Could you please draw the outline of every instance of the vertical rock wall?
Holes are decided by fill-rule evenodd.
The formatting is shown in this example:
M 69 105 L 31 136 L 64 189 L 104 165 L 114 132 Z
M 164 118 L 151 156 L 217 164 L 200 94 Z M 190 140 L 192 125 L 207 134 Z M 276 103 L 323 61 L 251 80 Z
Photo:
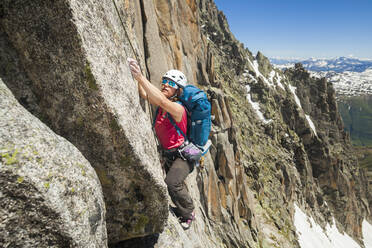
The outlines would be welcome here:
M 177 246 L 176 239 L 183 239 L 183 244 L 196 244 L 203 246 L 253 247 L 258 244 L 266 246 L 293 247 L 298 246 L 292 218 L 294 201 L 298 202 L 324 226 L 332 214 L 336 217 L 339 227 L 357 239 L 361 237 L 360 220 L 368 215 L 365 200 L 366 196 L 363 173 L 356 166 L 353 159 L 346 154 L 348 141 L 340 128 L 341 124 L 331 91 L 321 85 L 315 86 L 323 93 L 326 105 L 309 98 L 315 89 L 309 91 L 303 78 L 299 84 L 292 78 L 274 70 L 266 57 L 260 52 L 255 57 L 236 40 L 229 30 L 226 19 L 222 13 L 218 11 L 213 1 L 159 1 L 141 2 L 132 8 L 142 8 L 132 12 L 131 20 L 137 36 L 143 38 L 143 47 L 150 79 L 156 86 L 164 72 L 171 68 L 176 68 L 184 71 L 192 84 L 196 84 L 207 91 L 211 101 L 214 118 L 211 138 L 213 144 L 205 168 L 196 172 L 197 190 L 193 179 L 188 179 L 188 185 L 194 200 L 198 206 L 195 230 L 186 232 L 190 238 L 185 238 L 170 221 L 167 226 L 168 234 L 164 232 L 158 238 L 157 245 L 173 244 Z M 336 195 L 343 195 L 343 200 L 337 197 L 343 204 L 336 203 L 326 189 L 330 186 L 330 182 L 337 185 Z M 209 242 L 194 233 L 207 227 L 207 235 L 214 242 Z M 250 101 L 257 104 L 267 123 L 262 122 L 257 116 L 257 110 L 251 107 Z M 319 133 L 324 136 L 321 140 L 313 133 L 309 118 L 313 120 Z M 291 87 L 295 87 L 302 106 L 298 107 Z M 323 166 L 324 172 L 322 179 L 317 175 L 319 166 Z M 332 153 L 327 152 L 328 147 L 339 150 Z M 318 155 L 314 155 L 314 149 L 320 149 Z M 323 112 L 319 115 L 315 114 L 318 108 Z M 143 27 L 138 28 L 139 19 Z M 325 178 L 338 178 L 330 181 Z
M 1 6 L 1 17 L 2 63 L 8 65 L 2 73 L 7 75 L 5 82 L 20 101 L 49 126 L 58 134 L 66 138 L 76 146 L 90 162 L 99 176 L 103 189 L 107 211 L 107 226 L 110 243 L 112 242 L 161 231 L 168 216 L 168 206 L 166 188 L 163 179 L 156 146 L 149 119 L 140 106 L 137 89 L 126 64 L 126 60 L 131 50 L 130 41 L 126 35 L 113 1 L 62 1 L 2 1 Z M 24 76 L 17 81 L 17 72 L 21 72 Z M 12 47 L 15 51 L 9 52 Z
M 369 215 L 364 176 L 347 152 L 348 140 L 343 132 L 331 88 L 324 81 L 315 83 L 302 74 L 285 74 L 274 69 L 262 52 L 255 56 L 233 37 L 223 12 L 218 11 L 212 0 L 96 1 L 91 0 L 77 1 L 60 0 L 55 2 L 7 1 L 1 3 L 0 54 L 4 81 L 24 106 L 56 132 L 71 141 L 84 155 L 96 170 L 102 185 L 107 211 L 107 230 L 110 243 L 118 247 L 299 247 L 293 223 L 293 203 L 296 202 L 324 226 L 335 215 L 338 227 L 361 241 L 361 219 Z M 190 83 L 195 84 L 208 92 L 214 117 L 210 138 L 213 144 L 206 158 L 204 167 L 196 169 L 187 179 L 188 187 L 196 206 L 196 220 L 192 228 L 186 231 L 181 228 L 175 216 L 168 209 L 168 198 L 149 118 L 141 108 L 136 83 L 132 80 L 126 64 L 126 57 L 135 57 L 153 84 L 159 86 L 161 77 L 168 69 L 175 68 L 184 71 Z M 318 93 L 320 97 L 313 99 L 309 96 Z

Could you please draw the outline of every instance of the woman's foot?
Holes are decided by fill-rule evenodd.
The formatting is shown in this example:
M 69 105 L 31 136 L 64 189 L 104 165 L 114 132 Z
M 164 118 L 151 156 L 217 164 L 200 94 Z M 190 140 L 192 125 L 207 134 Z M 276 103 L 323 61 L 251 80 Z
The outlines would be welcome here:
M 196 213 L 192 212 L 189 218 L 183 218 L 181 221 L 181 225 L 185 231 L 186 230 L 189 229 L 191 227 L 192 223 L 195 218 L 195 214 Z

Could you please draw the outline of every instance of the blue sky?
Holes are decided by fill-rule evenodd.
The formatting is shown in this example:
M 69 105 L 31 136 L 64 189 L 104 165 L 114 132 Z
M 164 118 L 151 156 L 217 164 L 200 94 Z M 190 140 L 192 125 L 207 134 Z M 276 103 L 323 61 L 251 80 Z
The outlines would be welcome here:
M 227 18 L 231 30 L 237 39 L 241 41 L 253 54 L 260 50 L 266 57 L 299 58 L 307 58 L 311 57 L 322 58 L 329 58 L 343 56 L 351 56 L 372 59 L 372 0 L 276 0 L 215 0 L 218 9 L 223 11 Z

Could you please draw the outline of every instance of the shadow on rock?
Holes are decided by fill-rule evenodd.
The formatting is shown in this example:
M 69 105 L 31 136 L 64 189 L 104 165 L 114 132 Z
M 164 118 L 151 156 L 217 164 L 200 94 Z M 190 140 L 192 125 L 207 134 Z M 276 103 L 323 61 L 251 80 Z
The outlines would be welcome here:
M 155 235 L 144 236 L 146 237 L 135 238 L 120 242 L 116 244 L 113 244 L 109 245 L 109 248 L 130 248 L 134 247 L 141 248 L 153 248 L 157 242 L 159 237 L 159 234 L 153 234 Z

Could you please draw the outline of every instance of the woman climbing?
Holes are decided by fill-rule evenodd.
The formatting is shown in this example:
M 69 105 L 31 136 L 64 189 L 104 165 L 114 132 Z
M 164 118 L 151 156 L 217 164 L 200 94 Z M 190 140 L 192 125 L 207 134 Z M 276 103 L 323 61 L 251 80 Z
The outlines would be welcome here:
M 140 68 L 136 60 L 132 59 L 128 59 L 129 66 L 133 77 L 137 80 L 138 84 L 139 93 L 142 98 L 147 100 L 152 104 L 159 107 L 155 118 L 155 133 L 162 147 L 162 154 L 166 162 L 165 163 L 166 176 L 165 181 L 168 187 L 168 191 L 172 200 L 176 207 L 174 212 L 180 218 L 182 226 L 187 230 L 190 226 L 195 217 L 193 202 L 188 192 L 184 181 L 188 175 L 193 169 L 194 165 L 180 158 L 178 150 L 182 148 L 185 140 L 184 136 L 180 134 L 172 124 L 170 120 L 169 115 L 171 116 L 176 124 L 183 133 L 187 133 L 187 113 L 185 107 L 175 101 L 182 94 L 182 90 L 187 84 L 187 80 L 185 76 L 181 71 L 173 70 L 166 72 L 162 78 L 161 90 L 149 82 L 146 77 L 142 75 Z

